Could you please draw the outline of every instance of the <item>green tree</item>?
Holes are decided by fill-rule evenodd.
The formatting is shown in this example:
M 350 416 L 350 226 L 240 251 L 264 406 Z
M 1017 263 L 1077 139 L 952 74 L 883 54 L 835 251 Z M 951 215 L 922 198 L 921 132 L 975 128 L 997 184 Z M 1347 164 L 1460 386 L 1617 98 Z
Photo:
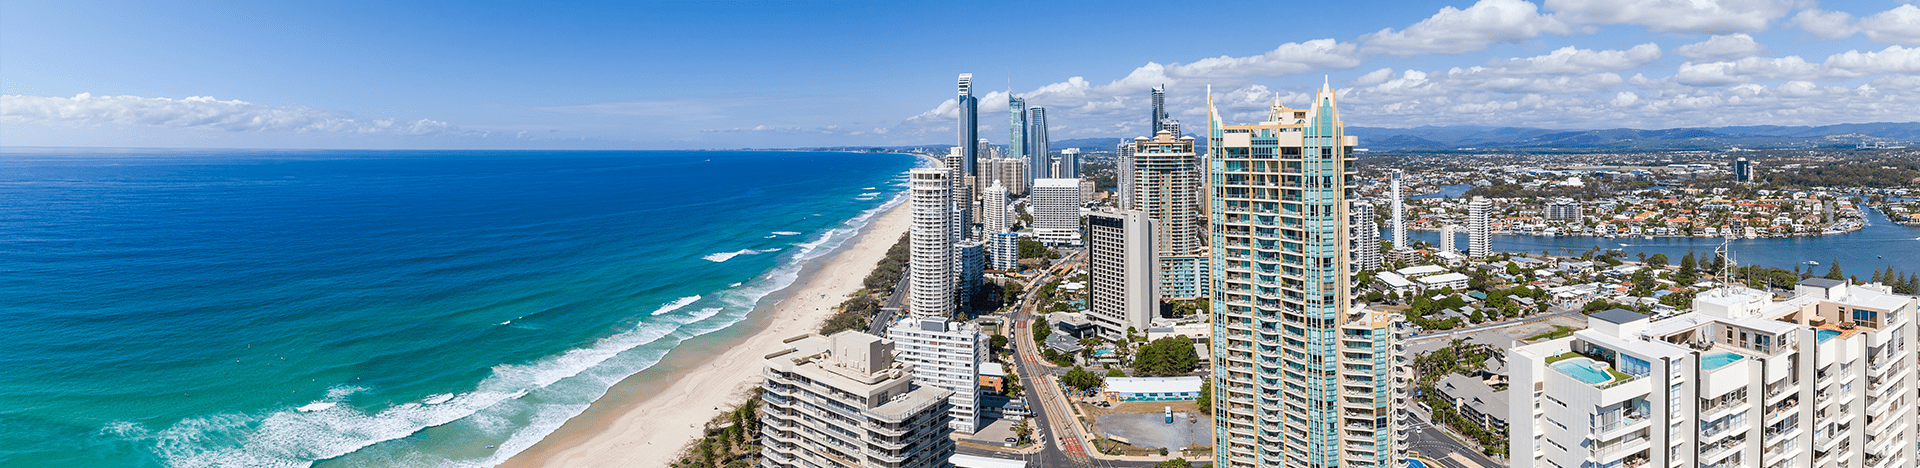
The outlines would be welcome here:
M 1843 275 L 1841 266 L 1836 257 L 1831 264 L 1830 271 L 1826 274 L 1825 278 L 1835 280 L 1842 280 L 1846 277 Z
M 1192 463 L 1183 458 L 1174 458 L 1157 463 L 1155 468 L 1192 468 Z
M 1127 377 L 1126 373 L 1119 369 L 1108 369 L 1105 377 Z
M 1061 382 L 1069 387 L 1081 392 L 1098 386 L 1102 383 L 1103 379 L 1099 376 L 1083 369 L 1079 366 L 1075 366 L 1074 368 L 1061 377 Z
M 1203 379 L 1202 387 L 1200 389 L 1199 395 L 1196 399 L 1196 405 L 1199 411 L 1212 415 L 1213 409 L 1211 395 L 1212 391 L 1211 386 L 1211 379 Z
M 1009 340 L 1006 336 L 998 334 L 990 336 L 990 345 L 993 350 L 1000 350 L 1006 348 Z
M 1133 365 L 1136 374 L 1144 376 L 1176 376 L 1190 373 L 1198 364 L 1198 358 L 1195 353 L 1192 340 L 1184 336 L 1175 336 L 1156 340 L 1143 346 L 1136 352 Z
M 1663 268 L 1669 264 L 1669 258 L 1663 253 L 1655 253 L 1647 258 L 1646 262 L 1651 266 L 1655 268 Z
M 1036 344 L 1044 346 L 1046 340 L 1051 333 L 1051 324 L 1043 317 L 1033 320 L 1032 331 L 1034 338 Z

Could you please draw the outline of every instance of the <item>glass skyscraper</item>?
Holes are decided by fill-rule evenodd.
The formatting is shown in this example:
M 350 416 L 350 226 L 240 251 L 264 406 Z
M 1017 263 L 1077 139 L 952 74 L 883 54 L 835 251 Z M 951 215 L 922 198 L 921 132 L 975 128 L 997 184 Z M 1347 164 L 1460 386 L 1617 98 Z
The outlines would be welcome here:
M 961 177 L 972 176 L 977 176 L 978 130 L 977 98 L 972 95 L 972 73 L 964 73 L 959 75 L 957 100 L 959 116 L 958 121 L 958 131 L 959 145 L 963 150 L 961 157 Z
M 1214 335 L 1212 384 L 1215 422 L 1215 462 L 1218 467 L 1387 468 L 1404 464 L 1404 397 L 1396 357 L 1405 330 L 1398 315 L 1351 305 L 1347 199 L 1352 195 L 1354 137 L 1345 136 L 1333 91 L 1324 85 L 1307 109 L 1292 109 L 1274 102 L 1264 123 L 1225 126 L 1209 102 L 1209 165 L 1212 307 Z
M 1011 159 L 1024 159 L 1027 152 L 1027 134 L 1028 128 L 1025 100 L 1009 95 L 1009 140 L 1006 158 Z

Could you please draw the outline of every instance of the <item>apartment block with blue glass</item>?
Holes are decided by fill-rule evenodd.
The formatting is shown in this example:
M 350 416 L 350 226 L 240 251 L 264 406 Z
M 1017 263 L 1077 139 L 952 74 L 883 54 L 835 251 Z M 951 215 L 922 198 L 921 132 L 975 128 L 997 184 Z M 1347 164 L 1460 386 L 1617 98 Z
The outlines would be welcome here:
M 1347 202 L 1352 195 L 1354 137 L 1345 135 L 1333 90 L 1325 85 L 1306 109 L 1293 109 L 1274 102 L 1264 122 L 1226 126 L 1209 100 L 1208 207 L 1212 257 L 1208 263 L 1214 336 L 1213 344 L 1216 466 L 1238 468 L 1392 467 L 1405 466 L 1403 398 L 1394 387 L 1399 335 L 1391 317 L 1352 305 Z

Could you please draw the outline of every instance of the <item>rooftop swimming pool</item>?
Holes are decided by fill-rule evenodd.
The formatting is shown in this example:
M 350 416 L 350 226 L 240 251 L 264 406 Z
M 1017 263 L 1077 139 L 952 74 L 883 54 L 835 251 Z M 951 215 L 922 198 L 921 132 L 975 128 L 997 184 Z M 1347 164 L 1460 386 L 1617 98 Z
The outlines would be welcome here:
M 1405 460 L 1408 462 L 1408 468 L 1427 468 L 1420 460 L 1410 458 Z
M 1092 351 L 1092 355 L 1096 357 L 1106 357 L 1115 355 L 1115 350 L 1103 348 Z
M 1745 358 L 1746 357 L 1733 353 L 1724 351 L 1707 354 L 1702 357 L 1701 367 L 1706 370 L 1715 370 Z
M 1819 329 L 1817 332 L 1817 341 L 1823 343 L 1835 337 L 1842 335 L 1843 333 L 1837 330 Z
M 1551 367 L 1568 376 L 1589 384 L 1597 385 L 1614 380 L 1600 363 L 1587 358 L 1574 358 L 1555 363 Z

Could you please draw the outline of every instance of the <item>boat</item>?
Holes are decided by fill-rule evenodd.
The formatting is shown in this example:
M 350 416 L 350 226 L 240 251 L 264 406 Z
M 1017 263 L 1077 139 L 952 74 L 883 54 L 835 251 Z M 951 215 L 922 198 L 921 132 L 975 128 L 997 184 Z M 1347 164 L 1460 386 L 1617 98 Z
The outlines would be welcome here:
M 1813 266 L 1817 266 L 1820 264 L 1816 261 L 1806 261 L 1805 263 L 1808 265 Z

